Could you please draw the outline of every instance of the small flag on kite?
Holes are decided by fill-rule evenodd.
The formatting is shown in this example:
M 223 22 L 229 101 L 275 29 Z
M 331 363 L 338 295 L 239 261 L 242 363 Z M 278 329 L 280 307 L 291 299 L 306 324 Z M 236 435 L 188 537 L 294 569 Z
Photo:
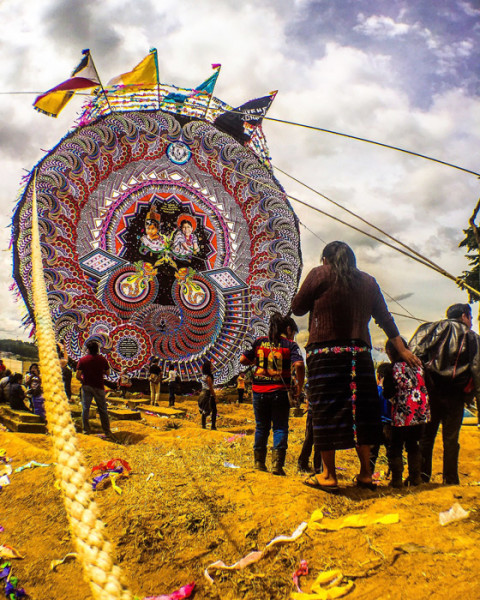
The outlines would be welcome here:
M 148 55 L 138 64 L 134 68 L 132 71 L 122 74 L 110 80 L 107 85 L 109 87 L 116 85 L 133 86 L 141 87 L 154 86 L 158 84 L 156 57 L 156 49 L 152 49 Z
M 35 109 L 49 116 L 56 117 L 71 99 L 77 90 L 90 88 L 99 86 L 100 82 L 94 65 L 90 55 L 90 51 L 87 49 L 83 51 L 84 56 L 80 63 L 73 71 L 71 77 L 67 80 L 37 97 L 33 105 Z
M 200 93 L 198 92 L 203 92 L 209 94 L 213 94 L 214 89 L 218 76 L 220 72 L 221 64 L 212 64 L 212 68 L 216 70 L 212 75 L 199 86 L 195 88 L 195 92 Z
M 248 101 L 239 107 L 235 108 L 220 115 L 215 119 L 214 123 L 218 128 L 243 142 L 247 141 L 252 137 L 250 133 L 245 132 L 244 124 L 255 127 L 261 124 L 263 118 L 266 114 L 278 91 L 275 91 L 266 96 Z

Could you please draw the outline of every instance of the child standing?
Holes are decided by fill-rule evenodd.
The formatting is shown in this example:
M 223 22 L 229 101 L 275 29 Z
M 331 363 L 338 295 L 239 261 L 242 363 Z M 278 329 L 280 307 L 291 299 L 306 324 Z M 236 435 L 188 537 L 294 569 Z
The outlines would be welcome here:
M 380 401 L 382 416 L 382 438 L 381 442 L 371 447 L 370 458 L 370 465 L 372 474 L 374 474 L 376 463 L 381 445 L 385 446 L 389 474 L 391 471 L 391 432 L 392 420 L 391 416 L 392 408 L 391 402 L 385 398 L 383 391 L 385 373 L 391 369 L 391 364 L 384 362 L 379 364 L 376 370 L 377 388 Z
M 386 345 L 386 352 L 391 362 L 390 368 L 386 372 L 384 378 L 384 396 L 392 401 L 392 430 L 391 453 L 391 469 L 392 473 L 391 486 L 397 488 L 402 487 L 403 461 L 402 453 L 404 444 L 406 449 L 409 475 L 404 485 L 416 486 L 422 484 L 421 473 L 421 455 L 419 443 L 424 424 L 430 421 L 430 409 L 423 367 L 412 368 L 402 361 L 396 349 L 389 339 Z M 406 342 L 402 339 L 406 347 Z
M 239 404 L 243 402 L 245 391 L 245 374 L 242 372 L 240 372 L 237 378 L 237 390 L 238 396 L 237 403 Z

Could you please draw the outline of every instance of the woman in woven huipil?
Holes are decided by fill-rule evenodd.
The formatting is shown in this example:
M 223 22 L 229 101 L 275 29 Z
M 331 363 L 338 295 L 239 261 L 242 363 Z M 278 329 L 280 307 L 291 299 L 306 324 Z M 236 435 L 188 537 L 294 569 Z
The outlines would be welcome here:
M 351 248 L 343 242 L 335 241 L 325 247 L 322 256 L 322 265 L 313 269 L 308 275 L 292 303 L 292 312 L 296 315 L 303 315 L 309 312 L 309 340 L 306 348 L 309 392 L 313 418 L 314 440 L 315 450 L 321 452 L 323 468 L 323 473 L 311 475 L 304 483 L 309 486 L 331 493 L 339 492 L 335 464 L 335 451 L 355 447 L 360 461 L 360 471 L 356 479 L 357 487 L 375 489 L 369 464 L 370 446 L 379 442 L 381 434 L 381 414 L 371 352 L 371 342 L 368 327 L 371 316 L 383 330 L 405 362 L 412 366 L 420 366 L 419 360 L 405 347 L 393 318 L 388 309 L 378 284 L 373 277 L 357 269 L 355 256 Z

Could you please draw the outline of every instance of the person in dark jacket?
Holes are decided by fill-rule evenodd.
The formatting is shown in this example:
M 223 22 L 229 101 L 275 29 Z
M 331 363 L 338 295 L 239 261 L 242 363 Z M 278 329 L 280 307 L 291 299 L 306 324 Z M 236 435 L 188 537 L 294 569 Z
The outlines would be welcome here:
M 443 483 L 450 485 L 459 485 L 458 460 L 460 446 L 458 442 L 465 404 L 471 400 L 474 395 L 480 398 L 480 337 L 472 331 L 472 314 L 469 304 L 456 304 L 449 307 L 444 320 L 424 324 L 419 327 L 410 341 L 409 347 L 424 363 L 427 374 L 427 384 L 430 400 L 431 420 L 426 426 L 420 443 L 422 456 L 422 477 L 425 482 L 430 481 L 432 474 L 432 457 L 435 440 L 440 423 L 442 424 L 443 449 Z

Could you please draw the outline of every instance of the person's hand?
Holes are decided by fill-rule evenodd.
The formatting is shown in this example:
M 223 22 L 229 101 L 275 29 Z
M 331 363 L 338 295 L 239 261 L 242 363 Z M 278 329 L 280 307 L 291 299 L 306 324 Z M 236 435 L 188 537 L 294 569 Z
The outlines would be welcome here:
M 401 352 L 401 357 L 403 361 L 407 363 L 410 367 L 415 368 L 421 367 L 422 363 L 420 359 L 415 355 L 407 348 L 403 348 L 405 349 Z

